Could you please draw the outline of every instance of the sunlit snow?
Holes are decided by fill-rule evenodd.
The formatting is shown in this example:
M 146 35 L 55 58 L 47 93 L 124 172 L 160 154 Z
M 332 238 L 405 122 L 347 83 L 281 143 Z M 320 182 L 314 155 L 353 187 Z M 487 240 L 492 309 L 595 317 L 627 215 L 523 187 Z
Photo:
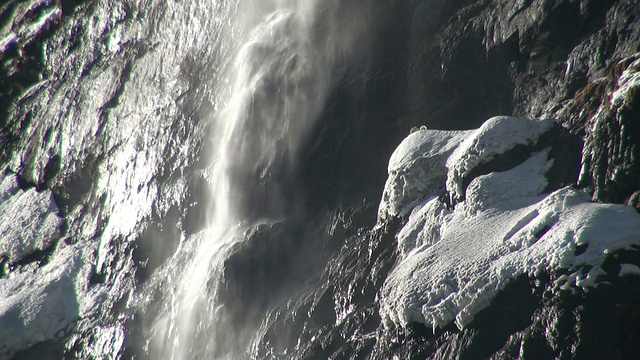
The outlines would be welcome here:
M 481 163 L 486 162 L 518 145 L 527 145 L 535 142 L 539 136 L 549 130 L 553 126 L 553 121 L 549 119 L 543 120 L 532 120 L 521 118 L 502 116 L 498 116 L 489 119 L 478 129 L 470 134 L 446 161 L 447 171 L 446 187 L 453 198 L 459 199 L 463 196 L 462 181 L 471 171 Z
M 445 164 L 451 153 L 456 147 L 469 133 L 468 131 L 444 131 L 421 129 L 409 135 L 396 149 L 389 160 L 388 171 L 389 177 L 386 183 L 383 195 L 378 212 L 378 218 L 379 222 L 389 217 L 399 215 L 403 216 L 419 203 L 421 199 L 438 194 L 445 180 L 447 170 Z
M 419 322 L 435 329 L 454 322 L 460 329 L 470 323 L 478 312 L 488 306 L 497 293 L 516 277 L 522 275 L 533 276 L 565 268 L 570 275 L 561 277 L 553 288 L 559 290 L 580 287 L 585 290 L 598 284 L 598 276 L 605 273 L 601 267 L 606 255 L 640 243 L 640 216 L 633 208 L 619 205 L 592 203 L 586 191 L 566 187 L 548 194 L 542 194 L 547 184 L 546 173 L 555 161 L 549 158 L 549 149 L 545 149 L 508 171 L 491 173 L 474 178 L 466 189 L 466 199 L 450 210 L 434 196 L 417 206 L 397 236 L 402 259 L 389 276 L 381 292 L 381 314 L 387 325 L 405 326 L 412 322 Z M 533 143 L 539 135 L 550 129 L 552 122 L 509 118 L 493 118 L 463 141 L 448 160 L 448 188 L 452 191 L 461 191 L 458 181 L 460 175 L 467 174 L 471 166 L 482 163 L 518 143 Z M 620 275 L 637 273 L 635 266 L 622 267 Z M 582 272 L 585 265 L 591 266 L 589 271 Z M 586 251 L 576 251 L 577 245 Z

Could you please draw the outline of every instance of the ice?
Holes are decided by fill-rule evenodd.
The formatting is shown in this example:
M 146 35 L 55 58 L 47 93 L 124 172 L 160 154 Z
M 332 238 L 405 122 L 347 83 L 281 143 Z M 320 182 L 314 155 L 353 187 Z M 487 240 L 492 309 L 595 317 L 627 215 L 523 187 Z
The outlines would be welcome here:
M 398 234 L 398 246 L 402 255 L 406 255 L 415 248 L 433 245 L 440 239 L 441 226 L 444 222 L 444 218 L 451 213 L 442 202 L 439 201 L 436 197 L 432 197 L 422 205 L 417 206 L 410 216 L 406 225 L 402 228 Z
M 502 154 L 518 145 L 526 145 L 534 143 L 544 133 L 551 129 L 554 121 L 550 119 L 540 120 L 533 120 L 522 118 L 503 116 L 498 116 L 489 119 L 478 129 L 473 132 L 452 154 L 448 159 L 446 164 L 448 169 L 446 187 L 451 196 L 456 199 L 460 199 L 464 196 L 463 180 L 474 168 L 493 159 L 497 154 Z
M 446 169 L 445 164 L 448 157 L 455 148 L 470 132 L 464 131 L 442 131 L 421 129 L 410 134 L 398 147 L 391 156 L 388 167 L 389 178 L 386 183 L 378 213 L 379 221 L 398 215 L 403 216 L 415 206 L 420 200 L 440 193 L 446 176 Z
M 24 191 L 19 188 L 16 176 L 12 174 L 5 174 L 0 180 L 0 257 L 8 257 L 11 263 L 18 261 L 35 251 L 49 248 L 60 236 L 60 230 L 63 220 L 58 214 L 58 209 L 50 191 L 38 192 L 35 188 Z
M 477 178 L 472 181 L 467 190 L 467 200 L 458 211 L 465 213 L 470 213 L 485 209 L 494 204 L 507 200 L 519 198 L 526 202 L 528 197 L 540 194 L 548 184 L 544 173 L 549 170 L 553 160 L 547 160 L 549 149 L 539 152 L 519 166 L 509 172 L 499 173 L 491 173 Z M 407 223 L 398 234 L 398 242 L 401 253 L 406 254 L 414 248 L 433 244 L 439 241 L 442 225 L 446 223 L 447 217 L 454 213 L 448 210 L 445 205 L 436 198 L 430 198 L 427 202 L 416 207 L 410 216 Z M 518 204 L 514 201 L 514 205 Z
M 591 276 L 600 272 L 605 252 L 614 252 L 640 242 L 640 219 L 634 209 L 625 206 L 590 203 L 588 194 L 566 188 L 527 206 L 515 207 L 525 202 L 521 199 L 501 203 L 497 206 L 484 209 L 475 214 L 468 214 L 463 206 L 457 207 L 449 217 L 445 217 L 440 232 L 439 240 L 429 247 L 419 248 L 409 254 L 389 276 L 382 292 L 382 313 L 384 318 L 401 326 L 417 321 L 436 328 L 454 321 L 461 328 L 470 322 L 475 314 L 488 305 L 491 299 L 513 278 L 524 273 L 534 277 L 538 271 L 565 268 L 574 269 L 586 264 L 594 267 L 585 277 L 572 280 L 575 286 L 587 287 L 595 285 L 595 277 Z M 574 256 L 575 246 L 588 244 L 587 251 L 579 256 Z M 551 227 L 538 240 L 537 235 L 547 227 Z
M 552 287 L 556 292 L 581 288 L 585 291 L 598 285 L 600 276 L 605 274 L 602 265 L 607 255 L 640 244 L 640 215 L 630 206 L 593 203 L 587 191 L 565 187 L 548 194 L 542 194 L 548 183 L 546 176 L 554 162 L 548 148 L 532 155 L 518 166 L 503 172 L 494 172 L 474 178 L 466 188 L 466 199 L 451 209 L 433 196 L 414 208 L 406 223 L 398 234 L 398 244 L 401 254 L 400 262 L 389 275 L 380 293 L 381 315 L 387 325 L 405 326 L 415 321 L 435 329 L 454 322 L 460 329 L 469 324 L 477 313 L 488 306 L 496 295 L 515 278 L 522 275 L 533 277 L 563 269 L 571 274 L 560 278 Z M 447 161 L 448 176 L 456 176 L 456 183 L 447 178 L 447 184 L 458 190 L 459 180 L 474 167 L 518 144 L 532 144 L 553 122 L 500 117 L 491 119 L 458 146 Z M 640 274 L 636 265 L 623 264 L 619 275 Z

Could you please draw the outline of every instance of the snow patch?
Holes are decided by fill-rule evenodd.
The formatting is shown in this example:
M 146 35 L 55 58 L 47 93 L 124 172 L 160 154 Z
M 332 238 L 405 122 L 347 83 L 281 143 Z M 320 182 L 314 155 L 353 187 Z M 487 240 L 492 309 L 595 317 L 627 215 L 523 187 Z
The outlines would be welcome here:
M 487 208 L 497 203 L 507 200 L 526 197 L 541 194 L 548 185 L 548 181 L 545 175 L 550 169 L 553 164 L 553 160 L 547 160 L 550 149 L 548 148 L 543 151 L 532 156 L 522 164 L 507 172 L 495 172 L 485 175 L 480 176 L 472 180 L 467 188 L 466 193 L 467 200 L 464 204 L 471 210 Z
M 386 182 L 381 203 L 378 210 L 378 222 L 397 215 L 403 216 L 423 199 L 440 193 L 446 177 L 446 160 L 455 148 L 470 132 L 466 131 L 443 131 L 422 129 L 414 132 L 404 139 L 391 156 L 388 167 L 389 178 Z
M 621 268 L 618 276 L 622 276 L 630 274 L 635 275 L 640 275 L 640 267 L 637 266 L 633 264 L 620 264 Z
M 420 322 L 435 329 L 454 322 L 460 329 L 470 323 L 478 312 L 487 307 L 498 292 L 520 275 L 533 276 L 566 268 L 571 275 L 561 277 L 554 286 L 555 291 L 579 288 L 586 290 L 598 285 L 598 278 L 605 273 L 601 267 L 607 255 L 640 243 L 640 217 L 633 208 L 619 205 L 592 203 L 587 192 L 566 187 L 549 194 L 541 194 L 548 185 L 546 174 L 553 164 L 548 148 L 534 154 L 520 165 L 506 171 L 491 173 L 473 178 L 466 190 L 466 199 L 451 210 L 433 196 L 414 208 L 406 224 L 398 233 L 398 244 L 401 254 L 400 262 L 388 277 L 380 294 L 381 315 L 387 325 L 405 326 L 413 322 Z M 458 146 L 446 162 L 448 168 L 447 189 L 461 195 L 461 179 L 476 166 L 520 144 L 531 144 L 554 124 L 549 120 L 541 121 L 501 117 L 491 119 Z M 635 267 L 624 264 L 619 275 L 640 273 Z
M 542 199 L 530 198 L 528 207 L 523 199 L 501 202 L 498 206 L 486 208 L 474 214 L 470 214 L 459 207 L 441 223 L 439 240 L 434 245 L 411 252 L 390 275 L 383 289 L 381 313 L 386 321 L 402 326 L 412 322 L 421 322 L 433 328 L 441 327 L 453 321 L 461 328 L 468 324 L 477 312 L 488 306 L 497 293 L 514 278 L 523 274 L 534 277 L 539 271 L 563 268 L 574 269 L 587 265 L 594 267 L 586 275 L 574 277 L 558 288 L 565 289 L 569 286 L 588 287 L 594 286 L 606 254 L 640 243 L 640 219 L 635 210 L 625 206 L 591 203 L 587 193 L 564 188 Z M 574 255 L 576 245 L 588 244 L 587 251 L 578 256 Z M 546 233 L 539 235 L 548 226 Z
M 446 184 L 446 188 L 452 198 L 460 199 L 464 196 L 463 180 L 476 167 L 491 160 L 498 154 L 502 154 L 518 145 L 534 144 L 541 135 L 551 129 L 554 123 L 552 119 L 538 120 L 533 120 L 522 118 L 503 116 L 498 116 L 489 119 L 479 128 L 473 132 L 464 142 L 459 145 L 448 159 L 446 165 L 448 170 Z
M 441 232 L 441 226 L 445 221 L 445 217 L 451 213 L 443 203 L 439 201 L 437 197 L 433 197 L 421 205 L 417 206 L 411 214 L 406 224 L 399 232 L 397 236 L 399 250 L 404 257 L 411 251 L 420 247 L 430 246 L 439 241 Z

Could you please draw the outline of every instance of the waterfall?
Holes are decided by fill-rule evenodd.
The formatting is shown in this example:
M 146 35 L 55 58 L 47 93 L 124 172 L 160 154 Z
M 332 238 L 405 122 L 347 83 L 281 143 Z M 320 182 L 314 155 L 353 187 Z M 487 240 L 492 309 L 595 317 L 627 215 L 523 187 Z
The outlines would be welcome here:
M 209 225 L 205 230 L 195 236 L 182 240 L 178 253 L 155 275 L 157 283 L 167 277 L 173 280 L 165 282 L 158 318 L 150 320 L 147 350 L 152 358 L 182 359 L 193 358 L 248 358 L 247 348 L 252 336 L 252 329 L 231 330 L 233 321 L 218 300 L 225 261 L 233 251 L 234 245 L 245 240 L 245 233 L 257 225 L 274 223 L 283 220 L 293 203 L 288 192 L 296 166 L 297 157 L 317 118 L 339 70 L 338 62 L 344 55 L 344 36 L 337 45 L 336 36 L 316 30 L 329 18 L 319 19 L 319 5 L 312 1 L 292 0 L 270 4 L 238 3 L 236 20 L 239 31 L 230 33 L 229 43 L 241 43 L 227 70 L 226 80 L 217 85 L 224 106 L 212 118 L 211 145 L 211 166 L 206 170 L 212 196 L 208 213 Z
M 0 359 L 284 359 L 481 358 L 636 358 L 640 350 L 637 310 L 640 245 L 640 154 L 640 69 L 638 1 L 549 1 L 209 0 L 6 0 L 0 8 Z

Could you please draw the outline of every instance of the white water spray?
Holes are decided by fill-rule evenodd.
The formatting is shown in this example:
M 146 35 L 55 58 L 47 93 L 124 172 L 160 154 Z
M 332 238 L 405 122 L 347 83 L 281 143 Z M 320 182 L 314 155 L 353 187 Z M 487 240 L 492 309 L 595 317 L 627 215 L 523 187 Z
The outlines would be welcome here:
M 314 34 L 314 28 L 322 19 L 318 19 L 318 4 L 313 1 L 297 1 L 293 0 L 257 7 L 251 2 L 238 4 L 238 23 L 252 31 L 239 31 L 240 35 L 231 41 L 241 41 L 237 57 L 228 70 L 230 89 L 219 88 L 219 93 L 229 92 L 225 108 L 213 118 L 212 142 L 215 148 L 209 174 L 211 189 L 213 195 L 208 228 L 193 239 L 183 239 L 176 255 L 155 277 L 169 277 L 162 316 L 153 321 L 151 338 L 147 347 L 150 355 L 156 358 L 184 359 L 199 358 L 237 358 L 250 357 L 247 349 L 252 335 L 250 329 L 245 332 L 229 331 L 231 320 L 218 300 L 224 263 L 236 243 L 244 240 L 244 233 L 253 226 L 280 220 L 287 205 L 283 200 L 283 191 L 297 155 L 324 104 L 325 98 L 335 82 L 337 61 L 345 56 L 346 35 L 340 38 L 327 34 Z M 260 19 L 260 24 L 253 26 L 255 19 Z

